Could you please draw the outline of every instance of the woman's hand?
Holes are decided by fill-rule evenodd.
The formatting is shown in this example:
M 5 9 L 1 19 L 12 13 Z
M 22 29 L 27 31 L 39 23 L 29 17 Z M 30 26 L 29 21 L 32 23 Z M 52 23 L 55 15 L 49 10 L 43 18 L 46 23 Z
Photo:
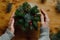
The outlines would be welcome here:
M 46 13 L 42 8 L 41 11 L 41 23 L 42 25 L 41 30 L 40 39 L 38 40 L 50 40 L 49 36 L 49 32 L 50 30 L 48 24 L 49 26 L 49 19 Z
M 42 27 L 48 27 L 49 23 L 49 19 L 46 12 L 42 9 L 41 10 L 41 21 Z
M 13 16 L 14 18 L 14 13 L 13 13 L 10 19 L 10 21 L 8 27 L 8 28 L 11 32 L 12 33 L 14 34 L 14 20 Z

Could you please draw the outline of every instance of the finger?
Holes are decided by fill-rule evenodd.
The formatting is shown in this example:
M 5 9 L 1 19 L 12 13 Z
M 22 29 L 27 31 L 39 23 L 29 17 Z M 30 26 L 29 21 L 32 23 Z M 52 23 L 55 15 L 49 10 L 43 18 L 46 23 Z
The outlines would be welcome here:
M 14 24 L 14 18 L 11 18 L 9 24 L 7 25 L 11 26 L 11 24 Z
M 14 19 L 12 19 L 11 24 L 11 26 L 14 26 Z
M 44 17 L 44 21 L 46 21 L 45 13 L 43 9 L 41 9 L 41 13 L 42 13 Z
M 14 25 L 14 21 L 13 17 L 10 21 L 9 26 L 13 26 Z
M 10 18 L 9 24 L 11 24 L 12 19 L 14 19 L 14 14 L 13 12 Z
M 12 19 L 10 24 L 9 25 L 8 30 L 9 28 L 9 30 L 14 32 L 14 19 Z
M 41 15 L 41 22 L 43 25 L 44 21 L 44 17 L 42 13 Z
M 12 13 L 11 18 L 14 17 L 15 13 Z
M 49 20 L 49 19 L 47 14 L 42 8 L 41 11 L 44 16 L 44 19 L 47 23 Z
M 42 9 L 41 8 L 41 12 L 45 17 L 45 13 L 47 13 Z

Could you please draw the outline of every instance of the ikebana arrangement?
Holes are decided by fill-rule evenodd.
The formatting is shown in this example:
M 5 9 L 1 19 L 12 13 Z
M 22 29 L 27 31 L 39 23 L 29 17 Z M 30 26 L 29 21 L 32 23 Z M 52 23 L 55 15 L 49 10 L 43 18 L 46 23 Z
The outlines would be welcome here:
M 37 13 L 39 13 L 38 7 L 36 6 L 31 7 L 31 6 L 28 2 L 24 2 L 23 4 L 19 6 L 20 7 L 16 10 L 15 14 L 15 18 L 14 16 L 15 20 L 15 25 L 16 27 L 20 27 L 21 30 L 25 32 L 25 31 L 30 30 L 38 30 L 38 26 L 37 22 L 40 22 L 41 21 L 40 16 L 41 15 Z

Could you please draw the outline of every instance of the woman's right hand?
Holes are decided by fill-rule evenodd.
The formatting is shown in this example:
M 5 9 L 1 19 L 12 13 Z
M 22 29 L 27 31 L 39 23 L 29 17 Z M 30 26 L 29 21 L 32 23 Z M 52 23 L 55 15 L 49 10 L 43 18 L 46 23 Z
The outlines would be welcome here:
M 41 23 L 43 27 L 48 27 L 49 23 L 49 19 L 47 14 L 42 8 L 41 10 Z

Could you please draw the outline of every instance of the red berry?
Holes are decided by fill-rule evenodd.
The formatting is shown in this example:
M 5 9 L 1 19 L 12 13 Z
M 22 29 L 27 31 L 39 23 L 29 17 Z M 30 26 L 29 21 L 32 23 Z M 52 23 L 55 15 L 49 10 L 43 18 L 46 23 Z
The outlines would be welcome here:
M 32 25 L 32 21 L 30 21 L 29 24 Z

